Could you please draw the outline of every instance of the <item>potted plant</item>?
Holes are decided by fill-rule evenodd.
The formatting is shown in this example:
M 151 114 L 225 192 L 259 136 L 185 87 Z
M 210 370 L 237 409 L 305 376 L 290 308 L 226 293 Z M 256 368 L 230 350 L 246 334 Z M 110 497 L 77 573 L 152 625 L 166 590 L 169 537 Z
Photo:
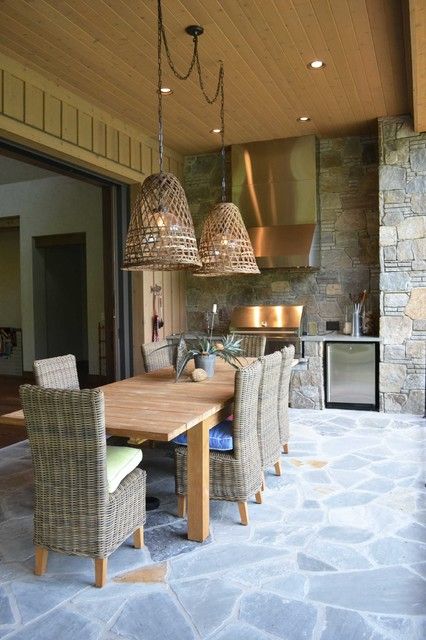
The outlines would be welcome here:
M 223 337 L 220 341 L 205 337 L 196 342 L 190 341 L 186 344 L 186 350 L 176 364 L 176 378 L 179 378 L 189 361 L 194 358 L 196 368 L 201 368 L 206 372 L 208 377 L 213 377 L 216 358 L 219 357 L 232 366 L 237 369 L 242 365 L 238 357 L 241 356 L 242 350 L 240 345 L 241 339 L 232 334 Z

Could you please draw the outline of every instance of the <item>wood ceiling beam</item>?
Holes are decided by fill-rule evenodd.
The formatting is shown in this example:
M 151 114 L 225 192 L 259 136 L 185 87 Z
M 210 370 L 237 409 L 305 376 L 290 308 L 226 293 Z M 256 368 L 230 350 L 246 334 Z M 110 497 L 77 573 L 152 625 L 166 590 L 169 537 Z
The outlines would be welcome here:
M 413 103 L 414 130 L 417 132 L 426 132 L 426 4 L 425 0 L 409 0 L 410 26 L 411 57 L 412 79 Z

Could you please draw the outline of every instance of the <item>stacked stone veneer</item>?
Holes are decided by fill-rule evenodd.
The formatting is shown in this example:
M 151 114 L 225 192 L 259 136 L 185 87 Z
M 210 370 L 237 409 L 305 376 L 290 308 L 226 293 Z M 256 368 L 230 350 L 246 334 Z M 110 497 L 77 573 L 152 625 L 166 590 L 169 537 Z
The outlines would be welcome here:
M 380 373 L 380 385 L 381 407 L 384 411 L 422 414 L 425 409 L 425 356 L 426 320 L 426 133 L 416 134 L 408 117 L 379 119 L 379 150 L 380 266 L 381 270 L 380 279 L 380 335 L 382 339 Z
M 304 342 L 304 353 L 306 361 L 298 364 L 292 371 L 290 387 L 290 407 L 297 408 L 324 409 L 325 405 L 324 382 L 324 365 L 323 361 L 324 349 L 324 342 Z
M 305 304 L 308 320 L 317 322 L 319 331 L 324 333 L 327 320 L 343 320 L 350 293 L 357 293 L 365 288 L 372 293 L 370 301 L 378 322 L 378 282 L 379 274 L 378 251 L 378 221 L 377 139 L 370 136 L 321 140 L 319 144 L 319 184 L 321 227 L 321 269 L 316 271 L 279 269 L 265 270 L 259 275 L 218 278 L 203 278 L 189 277 L 187 302 L 189 329 L 205 329 L 205 313 L 213 303 L 218 303 L 220 330 L 227 332 L 231 310 L 237 305 L 276 304 Z M 220 197 L 221 167 L 218 154 L 187 157 L 185 161 L 185 188 L 198 236 L 203 221 L 209 209 Z

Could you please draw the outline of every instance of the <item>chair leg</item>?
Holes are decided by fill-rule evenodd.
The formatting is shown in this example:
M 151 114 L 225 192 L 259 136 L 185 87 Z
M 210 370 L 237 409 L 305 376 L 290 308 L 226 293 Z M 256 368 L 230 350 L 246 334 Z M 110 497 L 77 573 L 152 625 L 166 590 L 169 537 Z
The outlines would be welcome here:
M 265 492 L 265 476 L 263 472 L 262 477 L 262 481 L 260 490 L 263 492 L 264 490 Z
M 279 461 L 277 461 L 274 465 L 275 470 L 275 474 L 278 476 L 280 476 L 282 475 L 281 462 Z
M 95 587 L 101 588 L 105 586 L 107 579 L 107 562 L 108 562 L 107 558 L 95 558 Z
M 284 454 L 288 454 L 289 450 L 288 447 L 288 443 L 284 443 L 286 444 L 283 444 L 283 452 Z
M 140 549 L 144 547 L 144 531 L 143 527 L 139 527 L 141 528 L 136 529 L 133 535 L 133 539 L 135 549 Z
M 259 490 L 255 495 L 256 503 L 261 504 L 263 503 L 263 495 L 261 490 Z
M 186 516 L 186 495 L 184 495 L 178 494 L 178 517 L 183 518 Z
M 48 554 L 48 549 L 36 545 L 35 550 L 35 564 L 34 571 L 35 575 L 40 576 L 44 574 L 46 570 L 47 566 Z
M 238 502 L 239 511 L 242 525 L 248 525 L 249 521 L 248 511 L 248 507 L 247 502 Z

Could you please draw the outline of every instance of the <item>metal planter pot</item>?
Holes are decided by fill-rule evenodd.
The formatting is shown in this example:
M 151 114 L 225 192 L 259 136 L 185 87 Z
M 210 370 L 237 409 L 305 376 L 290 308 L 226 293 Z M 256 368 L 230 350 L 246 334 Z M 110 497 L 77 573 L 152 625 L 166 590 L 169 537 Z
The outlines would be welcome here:
M 209 378 L 213 377 L 214 373 L 216 357 L 214 354 L 207 355 L 203 355 L 195 355 L 194 358 L 195 364 L 195 368 L 200 368 L 204 370 Z

